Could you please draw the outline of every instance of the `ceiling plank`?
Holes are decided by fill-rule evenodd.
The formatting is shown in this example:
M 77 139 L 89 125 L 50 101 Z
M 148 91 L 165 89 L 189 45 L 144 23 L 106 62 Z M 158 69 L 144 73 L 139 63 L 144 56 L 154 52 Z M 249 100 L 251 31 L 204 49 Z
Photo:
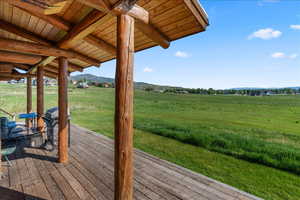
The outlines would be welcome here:
M 39 6 L 29 5 L 25 1 L 17 0 L 2 0 L 26 12 L 43 20 L 62 30 L 67 31 L 70 29 L 71 25 L 69 22 L 63 20 L 59 17 L 55 15 L 45 15 L 42 8 L 38 7 Z
M 33 41 L 37 42 L 44 45 L 48 45 L 51 46 L 52 44 L 53 43 L 41 37 L 36 35 L 33 33 L 19 27 L 7 22 L 0 20 L 0 29 L 2 29 L 20 36 L 20 37 Z M 75 71 L 79 71 L 81 72 L 83 71 L 83 67 L 80 66 L 72 63 L 69 63 L 69 67 Z
M 40 44 L 47 45 L 51 45 L 53 44 L 49 41 L 45 39 L 39 38 L 41 37 L 37 35 L 24 29 L 10 23 L 6 22 L 2 20 L 0 20 L 0 29 L 1 29 L 19 36 L 26 39 L 30 40 L 34 42 L 36 42 Z
M 12 1 L 8 0 L 3 0 L 10 4 L 17 7 L 22 10 L 32 15 L 42 19 L 47 22 L 58 28 L 67 32 L 70 30 L 71 30 L 72 26 L 70 23 L 59 17 L 55 15 L 44 15 L 43 13 L 39 12 L 34 12 L 35 9 L 33 9 L 30 7 L 23 8 L 19 5 L 23 5 L 24 4 L 16 3 L 17 0 Z M 101 40 L 106 43 L 105 41 L 100 38 L 93 36 L 87 36 L 91 38 L 93 37 L 95 41 L 96 40 Z M 103 50 L 105 51 L 107 48 L 104 47 Z M 97 48 L 101 48 L 100 46 L 96 46 Z M 91 43 L 92 46 L 95 43 Z M 89 43 L 89 40 L 86 41 Z M 109 53 L 111 52 L 106 52 Z

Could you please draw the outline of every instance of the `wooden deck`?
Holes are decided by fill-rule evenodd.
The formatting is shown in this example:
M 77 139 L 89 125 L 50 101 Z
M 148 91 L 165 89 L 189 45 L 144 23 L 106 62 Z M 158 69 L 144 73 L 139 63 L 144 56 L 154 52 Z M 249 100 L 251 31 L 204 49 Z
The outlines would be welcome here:
M 113 141 L 109 139 L 82 128 L 72 126 L 72 145 L 70 151 L 70 162 L 66 165 L 56 163 L 56 153 L 38 149 L 30 148 L 19 149 L 15 154 L 11 156 L 12 162 L 12 167 L 4 167 L 4 179 L 0 181 L 0 200 L 17 199 L 51 199 L 55 200 L 66 199 L 74 200 L 79 199 L 84 199 L 88 200 L 92 199 L 109 200 L 113 199 L 114 182 L 113 173 Z M 221 199 L 225 200 L 241 199 L 245 200 L 258 198 L 206 177 L 165 161 L 164 161 L 135 149 L 135 184 L 134 195 L 135 199 L 144 200 L 216 200 Z

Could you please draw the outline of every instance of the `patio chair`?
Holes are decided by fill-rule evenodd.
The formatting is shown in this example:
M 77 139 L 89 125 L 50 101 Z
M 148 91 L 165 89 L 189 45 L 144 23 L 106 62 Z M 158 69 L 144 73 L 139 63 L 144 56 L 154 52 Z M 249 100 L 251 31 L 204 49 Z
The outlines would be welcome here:
M 7 162 L 9 167 L 13 166 L 12 165 L 11 161 L 9 160 L 8 156 L 12 154 L 16 151 L 16 146 L 12 146 L 8 147 L 1 149 L 1 154 Z
M 36 126 L 36 125 L 35 121 L 36 123 L 37 114 L 34 112 L 30 113 L 23 113 L 18 115 L 19 119 L 23 119 L 27 120 L 25 119 L 32 120 L 33 124 L 33 128 L 37 127 Z

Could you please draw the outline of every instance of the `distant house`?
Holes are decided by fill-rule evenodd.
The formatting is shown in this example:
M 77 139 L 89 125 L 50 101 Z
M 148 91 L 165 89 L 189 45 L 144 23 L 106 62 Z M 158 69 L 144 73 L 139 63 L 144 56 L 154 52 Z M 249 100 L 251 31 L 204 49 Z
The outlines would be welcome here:
M 267 91 L 265 94 L 266 96 L 270 96 L 275 94 L 271 91 Z
M 181 94 L 188 94 L 189 92 L 185 90 L 178 90 L 180 91 L 176 91 L 176 93 Z
M 111 84 L 109 83 L 104 83 L 101 85 L 105 88 L 110 88 L 111 86 Z
M 71 84 L 76 85 L 78 82 L 75 80 L 71 80 Z
M 57 84 L 57 80 L 53 79 L 45 79 L 44 82 L 46 86 L 56 86 Z
M 85 89 L 90 87 L 89 86 L 87 82 L 81 82 L 77 84 L 77 88 Z

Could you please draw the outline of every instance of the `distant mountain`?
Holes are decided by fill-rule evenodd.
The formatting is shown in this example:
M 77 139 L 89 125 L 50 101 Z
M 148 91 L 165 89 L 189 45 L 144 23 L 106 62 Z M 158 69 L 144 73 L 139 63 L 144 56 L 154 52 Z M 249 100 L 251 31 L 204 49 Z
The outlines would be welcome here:
M 89 82 L 104 83 L 113 83 L 116 81 L 112 78 L 109 78 L 105 77 L 97 76 L 90 74 L 80 74 L 82 75 L 71 76 L 71 80 L 79 81 L 80 80 L 85 80 Z M 185 88 L 172 86 L 167 86 L 151 84 L 143 82 L 135 82 L 135 88 L 144 90 L 146 88 L 152 88 L 155 90 L 164 90 L 168 89 L 177 88 L 183 89 Z M 228 90 L 263 90 L 280 89 L 284 89 L 281 87 L 267 88 L 249 87 L 243 87 L 239 88 L 232 88 Z M 295 90 L 299 90 L 300 88 L 300 86 L 297 86 L 293 87 L 283 87 L 285 88 L 289 88 Z
M 284 89 L 286 88 L 295 90 L 299 90 L 300 88 L 300 86 L 295 86 L 293 87 L 278 87 L 266 88 L 250 87 L 236 88 L 232 88 L 229 90 L 265 90 L 280 89 Z
M 80 74 L 82 75 L 71 76 L 71 80 L 77 81 L 81 80 L 85 80 L 89 82 L 104 83 L 114 83 L 116 79 L 104 77 L 92 75 L 93 74 Z M 135 82 L 134 84 L 136 89 L 141 89 L 150 88 L 150 87 L 154 89 L 155 90 L 164 90 L 170 88 L 176 88 L 174 87 L 168 86 L 164 86 L 152 84 L 147 83 L 143 82 Z
M 110 78 L 103 77 L 97 76 L 90 74 L 80 74 L 82 75 L 71 76 L 71 80 L 77 81 L 84 80 L 88 81 L 88 82 L 92 81 L 90 82 L 105 83 L 114 83 L 114 79 Z

